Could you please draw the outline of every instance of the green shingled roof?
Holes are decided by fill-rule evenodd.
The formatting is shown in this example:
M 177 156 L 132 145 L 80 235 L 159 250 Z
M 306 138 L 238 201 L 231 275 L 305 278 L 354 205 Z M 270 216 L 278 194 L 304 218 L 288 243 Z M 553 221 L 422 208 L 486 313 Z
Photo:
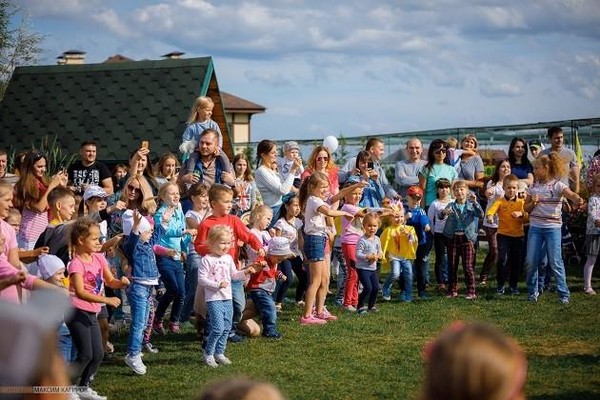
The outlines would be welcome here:
M 189 112 L 195 98 L 201 95 L 208 95 L 215 101 L 213 119 L 219 124 L 224 137 L 224 150 L 231 155 L 232 149 L 230 137 L 211 57 L 170 60 L 154 60 L 96 64 L 20 67 L 15 70 L 0 107 L 0 147 L 19 151 L 29 147 L 46 135 L 56 135 L 65 150 L 76 154 L 83 140 L 95 140 L 98 144 L 98 158 L 102 160 L 126 160 L 130 152 L 139 147 L 141 140 L 148 140 L 154 157 L 168 151 L 177 151 Z

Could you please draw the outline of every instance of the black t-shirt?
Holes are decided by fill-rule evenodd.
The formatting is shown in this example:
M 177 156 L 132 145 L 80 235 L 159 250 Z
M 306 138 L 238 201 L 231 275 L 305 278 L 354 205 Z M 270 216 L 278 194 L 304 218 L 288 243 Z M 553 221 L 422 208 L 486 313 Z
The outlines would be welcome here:
M 102 163 L 96 161 L 92 165 L 85 167 L 79 159 L 68 168 L 69 183 L 79 189 L 83 184 L 101 186 L 101 182 L 107 178 L 111 178 L 111 174 L 107 166 Z

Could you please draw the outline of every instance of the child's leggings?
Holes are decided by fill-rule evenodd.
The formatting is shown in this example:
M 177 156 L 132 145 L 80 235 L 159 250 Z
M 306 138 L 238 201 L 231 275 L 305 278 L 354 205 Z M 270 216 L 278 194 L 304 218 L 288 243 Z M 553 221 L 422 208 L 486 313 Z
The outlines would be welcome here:
M 346 262 L 346 276 L 344 288 L 344 297 L 343 306 L 356 306 L 358 303 L 358 274 L 355 266 L 356 258 L 356 244 L 342 244 L 342 252 Z
M 458 289 L 458 264 L 461 257 L 465 276 L 465 282 L 467 290 L 467 295 L 475 295 L 475 275 L 474 271 L 475 249 L 473 242 L 469 241 L 464 234 L 455 234 L 452 238 L 448 239 L 449 279 L 448 293 L 453 295 L 457 293 Z
M 91 377 L 96 373 L 104 357 L 104 350 L 101 333 L 97 318 L 96 313 L 75 309 L 74 314 L 67 324 L 72 336 L 73 343 L 77 350 L 77 358 L 73 364 L 76 375 L 75 374 L 74 383 L 79 386 L 89 386 Z
M 360 293 L 358 301 L 358 309 L 362 308 L 368 299 L 368 309 L 372 309 L 375 305 L 379 289 L 379 283 L 377 274 L 377 270 L 371 270 L 357 269 L 359 278 L 364 290 Z

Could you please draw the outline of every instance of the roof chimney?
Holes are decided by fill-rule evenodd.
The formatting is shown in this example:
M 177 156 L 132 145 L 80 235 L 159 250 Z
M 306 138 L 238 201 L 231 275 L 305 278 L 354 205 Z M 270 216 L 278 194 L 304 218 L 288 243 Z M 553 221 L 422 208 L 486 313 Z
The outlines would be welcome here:
M 169 59 L 180 59 L 182 55 L 186 54 L 183 52 L 176 51 L 172 51 L 172 52 L 166 54 L 161 56 L 161 57 Z
M 84 64 L 85 60 L 85 52 L 77 50 L 69 50 L 64 52 L 61 56 L 57 57 L 57 63 L 60 65 L 67 65 Z

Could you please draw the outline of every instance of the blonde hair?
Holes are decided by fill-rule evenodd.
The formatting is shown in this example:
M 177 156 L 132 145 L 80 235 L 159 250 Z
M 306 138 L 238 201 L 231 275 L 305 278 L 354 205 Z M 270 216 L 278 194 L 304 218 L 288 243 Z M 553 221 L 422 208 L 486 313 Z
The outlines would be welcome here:
M 452 148 L 456 148 L 458 144 L 458 140 L 454 137 L 448 137 L 446 140 L 447 145 Z
M 469 134 L 464 137 L 463 137 L 461 141 L 461 145 L 467 140 L 473 140 L 475 144 L 475 149 L 479 148 L 478 147 L 478 141 L 476 137 L 477 136 L 471 135 L 473 134 Z
M 505 335 L 493 326 L 481 323 L 467 323 L 457 322 L 443 331 L 435 341 L 426 346 L 424 353 L 426 360 L 426 369 L 421 400 L 462 400 L 467 399 L 490 400 L 507 400 L 516 399 L 523 395 L 527 371 L 527 362 L 523 351 L 515 340 Z
M 229 237 L 230 239 L 233 234 L 230 227 L 226 225 L 216 225 L 211 227 L 208 232 L 207 239 L 209 246 L 215 245 L 216 244 L 225 238 Z
M 363 222 L 362 220 L 363 227 L 366 226 L 367 223 L 371 222 L 375 222 L 379 227 L 381 224 L 381 220 L 380 216 L 376 213 L 372 212 L 368 212 L 363 218 Z
M 208 384 L 201 394 L 194 400 L 285 400 L 282 394 L 272 383 L 257 381 L 250 378 L 242 377 L 236 377 L 218 380 Z
M 563 158 L 556 152 L 552 150 L 552 152 L 540 156 L 532 161 L 532 165 L 540 165 L 548 169 L 549 176 L 553 178 L 560 178 L 568 176 L 568 162 Z
M 7 181 L 1 180 L 0 181 L 0 197 L 2 197 L 8 194 L 13 194 L 14 192 L 13 186 L 9 183 Z
M 252 210 L 250 215 L 249 224 L 252 228 L 253 227 L 257 220 L 268 214 L 273 215 L 273 211 L 272 211 L 271 207 L 268 206 L 263 204 L 256 207 Z
M 207 106 L 214 106 L 214 102 L 210 97 L 204 96 L 198 96 L 195 100 L 190 112 L 190 115 L 187 121 L 188 125 L 194 123 L 198 121 L 198 109 Z
M 179 191 L 179 185 L 176 184 L 176 183 L 168 181 L 161 186 L 158 193 L 158 197 L 161 202 L 164 201 L 164 198 L 169 187 L 173 186 L 174 187 Z
M 456 190 L 454 189 L 456 188 L 463 187 L 468 188 L 467 182 L 464 180 L 457 180 L 452 183 L 452 191 Z

